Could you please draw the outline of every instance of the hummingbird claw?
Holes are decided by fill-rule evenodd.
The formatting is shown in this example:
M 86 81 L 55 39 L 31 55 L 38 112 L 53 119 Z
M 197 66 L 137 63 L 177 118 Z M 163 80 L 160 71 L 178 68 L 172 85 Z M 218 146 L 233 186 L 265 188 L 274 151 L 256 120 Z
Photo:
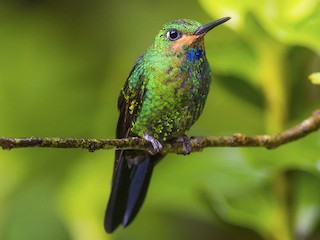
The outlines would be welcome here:
M 153 150 L 147 151 L 152 155 L 154 155 L 158 153 L 162 150 L 163 146 L 162 145 L 158 140 L 151 136 L 147 134 L 145 134 L 144 133 L 143 138 L 146 140 L 150 141 L 153 147 Z
M 191 150 L 192 152 L 192 145 L 190 139 L 187 135 L 185 135 L 181 136 L 178 140 L 179 141 L 181 141 L 183 145 L 183 155 L 187 155 L 190 154 Z

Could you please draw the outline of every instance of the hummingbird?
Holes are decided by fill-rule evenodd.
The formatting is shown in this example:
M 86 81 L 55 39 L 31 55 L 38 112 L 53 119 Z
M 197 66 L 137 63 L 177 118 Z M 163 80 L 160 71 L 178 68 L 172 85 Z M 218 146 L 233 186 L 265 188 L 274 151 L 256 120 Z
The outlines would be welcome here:
M 111 233 L 120 225 L 127 227 L 137 215 L 145 199 L 154 166 L 166 155 L 161 153 L 163 142 L 182 141 L 184 154 L 190 153 L 191 149 L 190 139 L 185 135 L 202 113 L 208 94 L 211 82 L 211 71 L 206 56 L 204 44 L 204 35 L 215 27 L 229 20 L 231 17 L 225 17 L 202 26 L 198 21 L 183 19 L 175 20 L 164 25 L 156 36 L 153 43 L 136 62 L 127 79 L 118 99 L 118 109 L 120 113 L 116 130 L 116 138 L 142 137 L 152 144 L 153 150 L 149 151 L 139 150 L 116 150 L 111 192 L 105 215 L 104 227 L 107 233 Z

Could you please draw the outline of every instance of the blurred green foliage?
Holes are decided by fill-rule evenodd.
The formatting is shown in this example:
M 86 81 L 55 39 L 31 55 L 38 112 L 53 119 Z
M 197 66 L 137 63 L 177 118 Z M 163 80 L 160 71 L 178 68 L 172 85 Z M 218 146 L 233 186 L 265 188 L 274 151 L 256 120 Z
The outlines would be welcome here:
M 118 115 L 116 107 L 118 94 L 135 60 L 150 44 L 163 23 L 179 18 L 190 18 L 206 23 L 224 16 L 231 16 L 232 20 L 206 35 L 207 55 L 213 70 L 213 85 L 203 114 L 188 135 L 229 135 L 235 132 L 250 134 L 272 134 L 291 126 L 306 117 L 320 105 L 320 86 L 310 84 L 307 76 L 320 70 L 320 0 L 213 1 L 209 0 L 187 1 L 101 1 L 1 0 L 0 5 L 0 135 L 8 137 L 43 136 L 98 138 L 113 138 Z M 218 148 L 192 154 L 186 157 L 170 154 L 156 167 L 145 205 L 137 218 L 127 229 L 120 229 L 113 235 L 105 235 L 102 224 L 110 188 L 113 160 L 113 151 L 100 151 L 93 153 L 77 150 L 39 149 L 20 149 L 0 152 L 0 239 L 10 240 L 31 239 L 190 239 L 237 239 L 313 240 L 320 239 L 320 135 L 316 133 L 275 150 Z

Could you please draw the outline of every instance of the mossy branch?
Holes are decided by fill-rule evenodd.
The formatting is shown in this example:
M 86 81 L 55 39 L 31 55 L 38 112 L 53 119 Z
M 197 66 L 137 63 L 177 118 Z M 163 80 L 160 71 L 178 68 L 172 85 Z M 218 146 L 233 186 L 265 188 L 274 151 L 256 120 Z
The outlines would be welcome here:
M 201 151 L 205 148 L 210 147 L 264 147 L 268 149 L 272 149 L 301 138 L 319 129 L 320 127 L 320 110 L 316 110 L 311 116 L 295 126 L 285 131 L 275 135 L 267 135 L 247 136 L 243 134 L 237 133 L 230 136 L 191 137 L 192 152 L 196 152 Z M 9 150 L 15 148 L 40 147 L 57 148 L 80 148 L 92 151 L 103 149 L 128 149 L 151 150 L 152 146 L 149 141 L 141 138 L 115 139 L 94 139 L 72 138 L 43 138 L 39 137 L 19 138 L 6 138 L 0 137 L 0 146 L 5 150 Z M 170 142 L 163 144 L 163 153 L 183 153 L 183 146 L 181 142 Z

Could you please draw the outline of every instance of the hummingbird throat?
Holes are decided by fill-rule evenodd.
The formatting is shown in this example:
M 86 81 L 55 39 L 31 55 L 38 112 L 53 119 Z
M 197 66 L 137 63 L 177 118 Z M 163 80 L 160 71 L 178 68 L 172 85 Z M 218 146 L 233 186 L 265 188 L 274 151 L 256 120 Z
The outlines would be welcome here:
M 203 50 L 199 49 L 198 50 L 192 49 L 188 50 L 186 52 L 187 59 L 190 61 L 195 61 L 199 60 L 202 56 L 203 54 Z

